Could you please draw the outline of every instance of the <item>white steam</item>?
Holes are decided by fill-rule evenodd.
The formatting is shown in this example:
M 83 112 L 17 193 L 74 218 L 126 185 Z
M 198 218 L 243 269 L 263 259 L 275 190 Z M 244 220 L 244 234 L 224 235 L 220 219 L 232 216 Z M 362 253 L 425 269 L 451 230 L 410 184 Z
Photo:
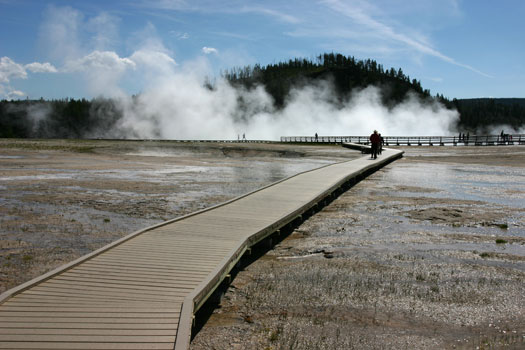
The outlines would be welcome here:
M 409 95 L 406 100 L 392 109 L 382 106 L 380 90 L 372 86 L 354 93 L 351 98 L 342 104 L 336 100 L 332 85 L 328 82 L 307 86 L 293 90 L 283 109 L 275 110 L 272 99 L 261 86 L 251 90 L 235 89 L 222 79 L 218 81 L 213 89 L 207 88 L 197 75 L 189 73 L 175 73 L 168 79 L 164 78 L 134 100 L 127 98 L 120 101 L 125 112 L 122 127 L 133 132 L 134 137 L 145 138 L 184 139 L 234 139 L 243 134 L 250 139 L 278 140 L 281 136 L 310 135 L 314 134 L 335 136 L 358 135 L 367 135 L 376 128 L 384 135 L 447 135 L 451 133 L 450 127 L 458 118 L 457 112 L 449 110 L 436 102 L 424 103 L 414 95 Z

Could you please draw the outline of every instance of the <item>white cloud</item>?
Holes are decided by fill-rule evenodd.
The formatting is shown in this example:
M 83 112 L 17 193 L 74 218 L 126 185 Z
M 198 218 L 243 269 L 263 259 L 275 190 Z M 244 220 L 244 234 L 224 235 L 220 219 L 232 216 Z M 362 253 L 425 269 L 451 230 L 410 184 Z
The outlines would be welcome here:
M 129 58 L 133 62 L 138 65 L 149 69 L 153 69 L 159 72 L 172 72 L 173 69 L 177 64 L 173 58 L 166 53 L 162 51 L 152 50 L 146 49 L 142 49 L 134 52 Z
M 381 38 L 403 44 L 410 49 L 423 54 L 433 56 L 441 60 L 457 66 L 465 68 L 483 76 L 490 77 L 489 75 L 476 69 L 471 66 L 459 62 L 435 49 L 427 43 L 425 37 L 417 33 L 413 33 L 409 35 L 399 32 L 391 25 L 389 25 L 373 17 L 370 13 L 373 8 L 370 4 L 360 1 L 356 1 L 349 3 L 338 0 L 324 0 L 323 3 L 336 12 L 350 19 L 356 24 L 363 26 L 368 31 L 367 35 L 371 35 L 377 38 Z
M 120 19 L 105 12 L 99 13 L 99 15 L 88 20 L 86 27 L 89 30 L 94 33 L 94 34 L 91 40 L 93 45 L 94 49 L 102 51 L 108 50 L 114 46 L 118 41 L 118 26 Z
M 218 50 L 215 48 L 207 47 L 203 47 L 202 50 L 203 53 L 206 54 L 218 54 Z
M 18 64 L 8 57 L 4 56 L 4 57 L 0 58 L 0 83 L 9 83 L 10 79 L 12 78 L 27 79 L 27 73 L 25 69 L 22 65 Z
M 23 92 L 18 90 L 16 90 L 9 86 L 6 86 L 2 84 L 0 84 L 0 98 L 10 100 L 15 99 L 19 99 L 24 96 L 26 96 L 27 95 Z
M 30 64 L 23 65 L 15 62 L 10 58 L 5 56 L 0 59 L 0 97 L 10 99 L 18 99 L 26 95 L 25 93 L 10 86 L 9 84 L 12 79 L 28 79 L 28 71 L 42 73 L 53 73 L 58 72 L 56 68 L 48 62 L 44 63 L 34 62 Z
M 23 97 L 27 95 L 23 92 L 19 90 L 12 90 L 7 93 L 7 98 L 10 99 L 21 99 L 19 98 Z
M 192 8 L 188 3 L 187 1 L 183 0 L 148 0 L 146 1 L 144 0 L 141 2 L 144 7 L 150 7 L 167 10 L 187 10 L 191 8 Z
M 271 8 L 268 6 L 250 5 L 240 6 L 240 2 L 236 1 L 222 1 L 218 2 L 213 0 L 188 1 L 182 0 L 143 0 L 140 4 L 144 7 L 152 8 L 160 10 L 182 11 L 189 12 L 212 13 L 241 14 L 251 13 L 260 14 L 270 17 L 272 17 L 282 22 L 294 24 L 301 22 L 296 16 Z
M 109 97 L 118 97 L 125 94 L 119 86 L 119 83 L 124 74 L 131 70 L 136 70 L 136 63 L 129 58 L 121 57 L 114 51 L 94 51 L 89 54 L 81 58 L 67 61 L 63 68 L 63 72 L 70 73 L 81 73 L 86 82 L 86 89 L 93 96 L 102 95 Z
M 243 13 L 259 13 L 268 16 L 273 17 L 283 22 L 294 24 L 301 22 L 297 17 L 275 10 L 269 8 L 257 7 L 245 7 L 240 11 Z
M 79 59 L 77 59 L 66 62 L 65 69 L 66 72 L 86 71 L 95 70 L 102 70 L 114 72 L 122 72 L 128 69 L 134 69 L 136 65 L 134 61 L 128 58 L 122 58 L 118 56 L 118 54 L 112 51 L 94 51 L 89 54 Z
M 42 63 L 36 62 L 32 62 L 34 63 L 26 64 L 25 67 L 26 69 L 34 73 L 54 73 L 58 72 L 57 68 L 52 65 L 52 64 L 48 62 Z
M 176 36 L 178 40 L 186 40 L 190 38 L 190 36 L 187 32 L 183 32 L 172 30 L 168 32 L 170 33 L 170 35 Z
M 58 60 L 68 60 L 82 56 L 80 30 L 85 27 L 82 13 L 70 7 L 58 7 L 50 5 L 47 9 L 44 21 L 41 26 L 39 35 L 42 47 L 51 58 Z

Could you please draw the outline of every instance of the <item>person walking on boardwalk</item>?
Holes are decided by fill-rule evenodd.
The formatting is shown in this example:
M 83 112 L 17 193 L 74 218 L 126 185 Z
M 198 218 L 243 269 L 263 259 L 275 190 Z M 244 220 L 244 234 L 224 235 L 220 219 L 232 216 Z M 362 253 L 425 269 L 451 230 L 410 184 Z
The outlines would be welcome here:
M 378 158 L 377 157 L 378 152 L 380 144 L 380 137 L 376 129 L 370 136 L 371 148 L 371 157 L 374 159 Z

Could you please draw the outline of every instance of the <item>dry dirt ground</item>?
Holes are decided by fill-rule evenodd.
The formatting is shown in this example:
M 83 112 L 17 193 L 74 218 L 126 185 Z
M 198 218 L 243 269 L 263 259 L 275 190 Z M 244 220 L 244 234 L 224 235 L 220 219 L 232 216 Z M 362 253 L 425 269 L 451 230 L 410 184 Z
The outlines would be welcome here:
M 0 293 L 92 251 L 136 230 L 225 201 L 296 173 L 338 161 L 350 159 L 359 155 L 335 146 L 297 147 L 289 145 L 237 143 L 186 143 L 161 141 L 22 140 L 0 139 Z
M 407 148 L 404 157 L 362 181 L 305 222 L 264 256 L 239 272 L 211 316 L 192 340 L 192 350 L 213 349 L 524 349 L 525 343 L 525 147 L 435 147 Z

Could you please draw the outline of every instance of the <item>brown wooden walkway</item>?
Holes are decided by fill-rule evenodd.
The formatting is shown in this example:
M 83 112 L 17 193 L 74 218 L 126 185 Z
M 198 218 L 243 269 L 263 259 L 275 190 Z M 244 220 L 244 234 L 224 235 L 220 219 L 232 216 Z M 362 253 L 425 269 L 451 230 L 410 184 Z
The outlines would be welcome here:
M 335 164 L 299 174 L 223 204 L 134 233 L 56 270 L 8 291 L 0 296 L 0 349 L 188 349 L 190 340 L 192 320 L 194 314 L 223 280 L 245 252 L 252 246 L 290 223 L 345 186 L 363 177 L 402 155 L 402 151 L 384 150 L 382 156 L 373 161 L 367 156 L 347 162 Z

